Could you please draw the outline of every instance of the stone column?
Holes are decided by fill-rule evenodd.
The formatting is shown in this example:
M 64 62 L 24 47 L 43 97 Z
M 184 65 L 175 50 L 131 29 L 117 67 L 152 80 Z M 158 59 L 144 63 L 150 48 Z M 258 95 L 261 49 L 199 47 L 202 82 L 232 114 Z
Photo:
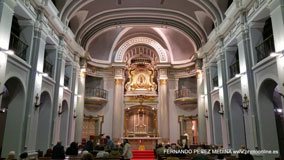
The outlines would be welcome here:
M 168 108 L 167 85 L 168 76 L 167 75 L 167 69 L 163 68 L 162 68 L 160 69 L 159 70 L 159 85 L 158 110 L 158 115 L 159 135 L 162 139 L 162 141 L 167 142 L 169 141 L 169 117 Z
M 206 120 L 204 114 L 205 116 L 205 109 L 204 92 L 204 82 L 202 68 L 202 59 L 197 59 L 196 64 L 196 70 L 197 86 L 197 90 L 198 114 L 198 143 L 205 144 L 206 142 Z
M 76 110 L 78 99 L 79 98 L 82 96 L 78 94 L 78 79 L 80 75 L 79 76 L 80 70 L 79 61 L 79 57 L 75 55 L 74 58 L 72 73 L 73 73 L 72 78 L 71 88 L 70 88 L 72 92 L 71 97 L 70 104 L 69 128 L 68 127 L 69 134 L 67 144 L 69 144 L 74 141 L 75 135 L 75 124 L 77 116 L 77 112 Z
M 19 25 L 21 26 L 21 30 L 20 37 L 21 38 L 25 39 L 26 44 L 29 46 L 33 46 L 34 31 L 35 23 L 33 20 L 18 20 Z M 28 47 L 26 53 L 26 62 L 30 64 L 32 60 L 33 53 L 33 49 L 32 47 Z
M 180 131 L 183 129 L 180 129 L 178 113 L 177 114 L 178 107 L 175 103 L 175 99 L 176 97 L 174 92 L 178 90 L 178 86 L 179 78 L 174 76 L 168 79 L 168 95 L 167 93 L 169 103 L 168 106 L 170 106 L 168 112 L 169 110 L 169 120 L 170 118 L 169 125 L 170 128 L 169 133 L 170 142 L 176 142 L 180 139 L 180 135 L 184 133 L 180 133 Z
M 37 131 L 38 123 L 39 109 L 35 109 L 36 98 L 34 97 L 38 96 L 39 98 L 37 103 L 41 102 L 40 101 L 41 90 L 42 82 L 42 77 L 44 61 L 44 57 L 46 41 L 47 34 L 46 33 L 43 29 L 44 18 L 43 13 L 39 13 L 37 21 L 35 25 L 32 49 L 31 62 L 31 71 L 29 79 L 29 85 L 27 93 L 28 93 L 27 98 L 27 108 L 28 118 L 27 127 L 26 142 L 25 147 L 27 147 L 27 151 L 31 152 L 36 151 L 36 147 L 35 149 L 36 143 Z
M 112 134 L 114 141 L 118 142 L 117 141 L 123 136 L 123 126 L 124 116 L 123 118 L 124 112 L 124 106 L 123 101 L 124 93 L 123 95 L 124 89 L 124 84 L 123 86 L 124 78 L 124 71 L 123 69 L 118 67 L 118 68 L 115 69 L 115 78 L 114 76 L 115 82 L 115 90 L 114 99 L 113 118 L 113 129 Z
M 228 98 L 227 83 L 226 85 L 227 80 L 227 76 L 226 67 L 223 49 L 223 44 L 222 40 L 220 40 L 219 45 L 219 49 L 217 57 L 217 63 L 218 77 L 219 95 L 220 104 L 222 105 L 221 108 L 222 110 L 222 106 L 224 112 L 221 117 L 222 128 L 223 144 L 224 148 L 228 148 L 230 145 L 229 134 L 228 119 L 229 115 Z
M 61 111 L 59 107 L 60 106 L 62 106 L 63 97 L 64 87 L 64 82 L 65 66 L 65 62 L 66 56 L 64 55 L 65 50 L 64 49 L 65 43 L 62 36 L 61 36 L 58 48 L 57 59 L 56 71 L 55 80 L 56 81 L 54 94 L 54 98 L 53 117 L 53 137 L 52 144 L 54 145 L 59 141 L 60 135 L 60 125 L 61 119 L 59 114 L 57 113 Z
M 270 8 L 270 13 L 272 22 L 273 32 L 274 41 L 275 49 L 276 52 L 283 51 L 284 49 L 284 13 L 284 4 L 283 0 L 274 0 L 269 4 Z
M 270 12 L 272 23 L 274 40 L 275 50 L 277 52 L 284 52 L 284 1 L 282 0 L 274 0 L 270 6 Z M 284 57 L 283 55 L 277 57 L 277 62 L 278 74 L 279 82 L 283 83 L 281 84 L 283 85 L 278 85 L 280 93 L 284 93 L 284 62 Z M 284 99 L 282 96 L 282 106 L 284 106 Z
M 103 80 L 103 87 L 107 92 L 107 98 L 108 102 L 105 105 L 103 109 L 104 123 L 103 121 L 102 128 L 102 133 L 104 133 L 106 135 L 112 135 L 113 131 L 112 132 L 113 126 L 113 119 L 106 117 L 112 117 L 114 113 L 113 111 L 114 107 L 113 107 L 116 102 L 113 101 L 114 97 L 115 86 L 114 79 L 113 75 L 109 75 L 108 73 L 105 73 Z
M 14 8 L 16 5 L 16 1 L 14 0 L 1 0 L 0 3 L 0 37 L 1 35 L 0 43 L 0 47 L 1 49 L 5 49 L 7 50 L 9 46 L 10 34 L 12 24 L 12 20 L 14 12 Z
M 239 18 L 241 23 L 237 31 L 237 36 L 239 59 L 240 72 L 241 76 L 240 78 L 241 80 L 241 84 L 242 96 L 246 95 L 249 99 L 250 104 L 248 110 L 244 111 L 245 128 L 246 132 L 247 147 L 250 149 L 254 149 L 256 147 L 254 143 L 254 133 L 255 129 L 254 127 L 252 118 L 253 118 L 256 111 L 254 111 L 256 102 L 255 97 L 254 79 L 253 74 L 251 69 L 253 65 L 252 66 L 252 61 L 251 50 L 250 41 L 249 37 L 248 30 L 245 26 L 246 21 L 245 20 L 245 13 L 242 13 Z
M 0 46 L 0 75 L 5 75 L 7 63 L 7 52 L 3 51 L 1 51 L 2 49 L 7 50 L 9 49 L 9 43 L 11 30 L 13 13 L 14 13 L 14 8 L 16 4 L 15 0 L 8 0 L 4 1 L 2 0 L 0 3 Z M 0 91 L 3 91 L 3 89 L 5 81 L 5 76 L 0 76 Z M 2 96 L 0 98 L 0 103 L 1 105 Z
M 77 82 L 78 88 L 78 93 L 79 97 L 78 95 L 77 99 L 76 114 L 77 118 L 76 116 L 75 134 L 75 141 L 77 142 L 81 142 L 82 140 L 83 121 L 84 119 L 84 106 L 85 88 L 85 78 L 86 76 L 84 70 L 86 70 L 87 64 L 85 59 L 81 59 L 80 61 L 80 65 L 81 69 L 79 76 L 76 78 L 78 78 Z M 75 92 L 76 94 L 76 91 Z
M 207 59 L 206 57 L 203 61 L 204 65 L 205 64 L 203 68 L 204 72 L 204 101 L 205 111 L 204 115 L 198 115 L 201 116 L 206 116 L 206 124 L 207 140 L 207 144 L 213 144 L 213 128 L 212 123 L 213 125 L 212 118 L 212 113 L 213 115 L 212 108 L 210 92 L 211 88 L 210 83 L 211 85 L 210 74 L 210 68 L 208 64 L 207 63 Z

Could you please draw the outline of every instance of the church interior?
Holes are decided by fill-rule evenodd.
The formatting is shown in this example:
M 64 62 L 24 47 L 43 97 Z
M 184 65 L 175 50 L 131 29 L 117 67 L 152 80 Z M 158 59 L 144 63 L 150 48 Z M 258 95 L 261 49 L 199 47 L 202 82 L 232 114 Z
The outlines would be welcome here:
M 12 152 L 17 160 L 25 153 L 28 159 L 41 159 L 42 154 L 55 146 L 60 142 L 65 151 L 73 141 L 82 149 L 91 141 L 94 147 L 111 143 L 118 147 L 122 146 L 123 153 L 126 139 L 131 146 L 134 160 L 166 159 L 172 156 L 182 160 L 195 158 L 196 154 L 188 154 L 178 157 L 164 154 L 161 158 L 156 147 L 187 149 L 227 149 L 233 152 L 243 148 L 256 160 L 276 160 L 284 159 L 284 115 L 283 111 L 284 97 L 284 0 L 0 0 L 0 154 L 2 159 L 6 159 Z M 241 159 L 236 153 L 220 155 L 212 153 L 204 156 L 210 159 Z M 136 158 L 149 152 L 151 158 Z M 101 159 L 94 155 L 93 159 Z

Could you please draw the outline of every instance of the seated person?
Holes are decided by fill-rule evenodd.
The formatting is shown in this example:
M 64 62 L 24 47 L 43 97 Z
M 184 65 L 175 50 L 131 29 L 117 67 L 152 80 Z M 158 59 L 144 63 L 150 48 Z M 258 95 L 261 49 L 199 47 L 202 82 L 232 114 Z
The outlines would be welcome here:
M 61 142 L 58 142 L 53 148 L 52 159 L 65 159 L 65 153 L 64 148 L 61 144 Z
M 77 156 L 78 154 L 78 148 L 79 150 L 78 145 L 76 142 L 72 142 L 69 147 L 68 147 L 66 151 L 66 155 Z
M 92 154 L 87 151 L 83 151 L 82 155 L 81 160 L 94 160 L 94 158 Z
M 105 151 L 103 146 L 99 146 L 98 151 L 99 149 L 99 151 L 96 156 L 98 158 L 107 158 L 109 155 L 109 153 Z

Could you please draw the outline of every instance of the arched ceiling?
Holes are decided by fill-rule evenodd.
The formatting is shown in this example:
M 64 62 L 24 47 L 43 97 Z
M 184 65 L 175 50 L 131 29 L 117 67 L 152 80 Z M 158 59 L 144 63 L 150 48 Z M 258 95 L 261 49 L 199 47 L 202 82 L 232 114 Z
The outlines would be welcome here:
M 218 0 L 62 0 L 57 8 L 59 8 L 61 20 L 68 25 L 73 32 L 78 43 L 87 51 L 88 51 L 93 62 L 105 64 L 110 64 L 113 60 L 115 52 L 121 44 L 131 38 L 136 37 L 148 37 L 158 42 L 166 50 L 171 64 L 184 64 L 193 60 L 193 56 L 198 49 L 207 41 L 207 37 L 215 26 L 220 24 L 224 16 L 224 11 L 229 0 L 224 0 L 224 3 L 219 3 Z

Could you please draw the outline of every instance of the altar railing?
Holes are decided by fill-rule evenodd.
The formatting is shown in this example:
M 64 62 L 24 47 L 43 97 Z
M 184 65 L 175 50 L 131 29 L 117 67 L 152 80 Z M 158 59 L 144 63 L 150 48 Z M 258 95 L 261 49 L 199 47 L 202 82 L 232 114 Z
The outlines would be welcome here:
M 178 89 L 180 90 L 176 90 L 175 93 L 175 98 L 177 99 L 187 97 L 196 97 L 196 93 L 191 92 L 189 89 Z
M 88 86 L 85 90 L 85 96 L 88 97 L 97 97 L 105 99 L 107 99 L 107 94 L 108 92 L 106 90 L 98 88 L 89 88 Z

